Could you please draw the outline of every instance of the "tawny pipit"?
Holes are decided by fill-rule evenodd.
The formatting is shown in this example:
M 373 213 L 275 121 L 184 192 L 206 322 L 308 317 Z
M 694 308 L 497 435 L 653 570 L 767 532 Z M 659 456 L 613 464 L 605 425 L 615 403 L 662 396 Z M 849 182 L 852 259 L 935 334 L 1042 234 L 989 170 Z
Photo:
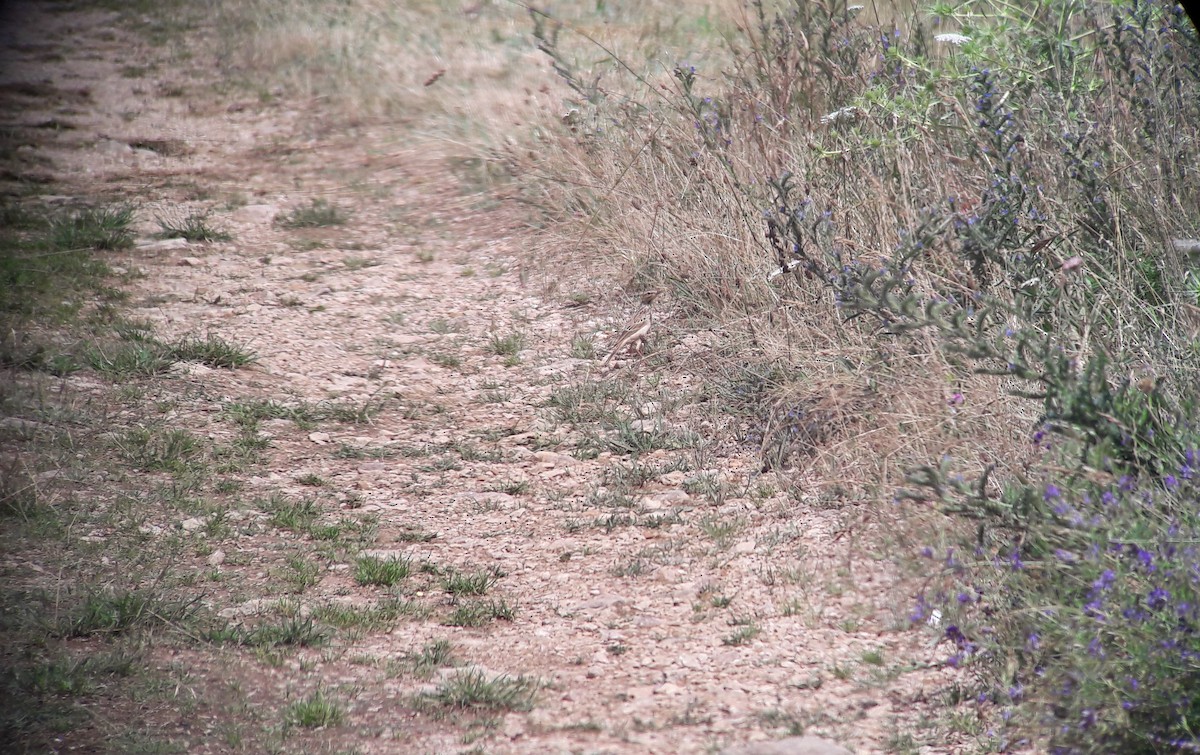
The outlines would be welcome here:
M 653 304 L 660 292 L 656 290 L 644 293 L 641 300 L 643 305 L 616 338 L 604 362 L 605 365 L 620 353 L 633 350 L 640 356 L 645 344 L 645 340 L 653 325 Z

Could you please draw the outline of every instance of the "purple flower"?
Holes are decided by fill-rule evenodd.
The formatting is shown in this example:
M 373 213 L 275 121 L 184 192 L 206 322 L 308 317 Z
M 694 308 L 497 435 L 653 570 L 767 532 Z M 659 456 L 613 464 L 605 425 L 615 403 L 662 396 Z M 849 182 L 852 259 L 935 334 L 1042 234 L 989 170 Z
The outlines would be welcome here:
M 1012 570 L 1017 571 L 1022 569 L 1026 566 L 1021 560 L 1018 552 L 1015 549 L 1009 557 L 1010 566 Z
M 1061 492 L 1057 486 L 1053 484 L 1048 484 L 1044 493 L 1044 499 L 1048 501 L 1056 499 L 1061 496 Z
M 1154 610 L 1160 609 L 1166 605 L 1170 598 L 1170 593 L 1164 589 L 1159 587 L 1152 590 L 1147 597 L 1147 606 Z
M 1151 572 L 1155 571 L 1153 555 L 1147 551 L 1138 547 L 1136 549 L 1136 556 L 1139 562 L 1146 570 Z
M 1040 636 L 1036 633 L 1031 633 L 1027 638 L 1026 644 L 1028 649 L 1032 651 L 1037 651 L 1040 647 Z
M 917 595 L 916 603 L 913 610 L 910 614 L 910 621 L 914 623 L 924 620 L 928 615 L 928 604 L 923 594 Z

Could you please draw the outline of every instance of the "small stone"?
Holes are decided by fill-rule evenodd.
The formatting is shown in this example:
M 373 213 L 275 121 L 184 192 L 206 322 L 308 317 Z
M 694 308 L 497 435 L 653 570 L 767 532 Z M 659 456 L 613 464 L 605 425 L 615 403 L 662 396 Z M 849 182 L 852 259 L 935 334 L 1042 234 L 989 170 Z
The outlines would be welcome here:
M 313 432 L 308 435 L 309 440 L 316 444 L 323 445 L 330 442 L 330 437 L 329 433 L 323 432 Z
M 182 529 L 189 532 L 199 530 L 205 526 L 205 522 L 202 518 L 196 517 L 195 517 L 184 520 L 181 524 Z
M 144 240 L 137 243 L 137 249 L 144 251 L 168 251 L 181 249 L 189 247 L 189 242 L 183 238 L 171 238 L 169 239 L 154 239 Z
M 201 267 L 205 264 L 202 259 L 195 257 L 185 257 L 178 260 L 177 265 L 189 267 Z
M 209 555 L 206 561 L 210 567 L 216 567 L 220 565 L 225 561 L 226 555 L 224 551 L 218 549 Z
M 811 736 L 802 736 L 788 738 L 771 742 L 759 742 L 723 751 L 723 755 L 852 755 L 850 751 L 830 741 Z
M 553 467 L 572 466 L 582 463 L 573 457 L 563 454 L 551 451 L 538 451 L 533 454 L 533 458 L 539 463 L 548 465 Z
M 662 492 L 656 496 L 659 501 L 666 505 L 672 506 L 679 505 L 684 505 L 691 502 L 691 496 L 685 491 L 681 489 L 675 489 Z

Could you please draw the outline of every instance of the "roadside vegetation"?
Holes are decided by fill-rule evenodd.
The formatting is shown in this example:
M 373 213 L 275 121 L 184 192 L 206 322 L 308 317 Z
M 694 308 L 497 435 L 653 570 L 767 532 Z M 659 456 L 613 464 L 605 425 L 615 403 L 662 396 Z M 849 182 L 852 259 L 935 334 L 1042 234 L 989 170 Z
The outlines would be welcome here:
M 896 730 L 889 752 L 964 742 L 975 751 L 1175 753 L 1200 748 L 1200 428 L 1200 260 L 1200 41 L 1180 8 L 1169 3 L 1066 0 L 1012 5 L 985 0 L 887 8 L 832 0 L 712 5 L 576 3 L 545 11 L 498 3 L 447 10 L 437 3 L 252 1 L 214 5 L 223 86 L 259 102 L 310 101 L 313 133 L 376 119 L 466 147 L 446 163 L 479 206 L 518 201 L 538 230 L 525 275 L 573 308 L 659 289 L 667 303 L 635 372 L 563 382 L 545 391 L 544 424 L 570 443 L 558 463 L 609 460 L 578 506 L 552 484 L 498 476 L 473 504 L 481 510 L 543 496 L 570 512 L 566 533 L 646 531 L 654 541 L 617 559 L 605 576 L 634 582 L 695 552 L 714 560 L 734 548 L 747 519 L 716 510 L 732 497 L 762 504 L 783 492 L 778 541 L 755 541 L 771 560 L 786 537 L 788 510 L 831 508 L 877 527 L 863 547 L 906 577 L 907 629 L 936 635 L 940 663 L 960 670 L 941 698 L 944 720 Z M 444 406 L 387 395 L 364 402 L 225 396 L 202 415 L 181 399 L 180 376 L 253 367 L 256 349 L 212 331 L 168 339 L 130 315 L 125 288 L 141 274 L 119 258 L 135 244 L 134 218 L 157 218 L 157 238 L 221 245 L 237 241 L 208 211 L 155 214 L 147 197 L 77 197 L 73 205 L 42 206 L 26 186 L 0 203 L 0 641 L 0 739 L 32 753 L 62 744 L 130 752 L 179 752 L 195 708 L 217 709 L 222 728 L 203 735 L 231 752 L 333 751 L 363 689 L 299 673 L 336 660 L 425 684 L 396 709 L 460 726 L 464 746 L 495 733 L 507 713 L 535 709 L 545 680 L 467 666 L 442 633 L 483 631 L 519 620 L 523 609 L 494 565 L 434 563 L 379 547 L 379 517 L 316 470 L 251 488 L 279 433 L 369 426 L 385 416 L 443 424 Z M 341 441 L 325 447 L 330 460 L 410 464 L 406 494 L 425 495 L 466 465 L 504 462 L 503 431 L 436 443 Z M 429 320 L 426 358 L 435 369 L 468 371 L 480 357 L 514 373 L 532 361 L 536 340 L 519 321 L 471 341 L 462 320 Z M 691 608 L 696 623 L 720 616 L 722 649 L 753 646 L 776 619 L 716 583 L 704 586 Z M 277 215 L 271 228 L 307 251 L 370 215 L 347 201 L 313 198 Z M 736 483 L 711 472 L 715 440 L 662 417 L 675 410 L 707 416 L 707 430 L 758 454 L 760 472 Z M 812 688 L 856 678 L 882 685 L 916 665 L 878 647 L 813 675 Z M 187 660 L 297 674 L 272 693 L 198 682 Z M 357 641 L 417 622 L 430 635 L 419 650 L 390 658 L 357 651 Z M 174 26 L 145 7 L 125 21 L 162 47 L 203 21 Z M 708 510 L 645 506 L 645 488 L 668 477 Z M 806 563 L 782 547 L 760 581 L 806 585 Z M 603 361 L 600 331 L 576 334 L 569 353 L 584 364 Z M 760 714 L 773 731 L 801 733 L 810 719 L 786 710 Z M 392 522 L 395 547 L 438 542 L 439 533 Z M 779 610 L 816 623 L 812 584 Z M 510 403 L 512 385 L 480 380 L 480 405 Z M 347 272 L 380 266 L 384 250 L 342 259 Z M 412 258 L 426 267 L 443 261 L 414 242 Z M 558 554 L 563 565 L 595 554 L 583 547 Z M 632 648 L 614 639 L 601 653 L 617 659 Z M 395 216 L 397 234 L 415 234 L 413 220 Z M 849 558 L 838 590 L 856 589 Z M 462 277 L 507 271 L 464 266 Z M 865 617 L 838 617 L 849 634 Z M 405 740 L 390 723 L 375 734 Z M 106 730 L 109 719 L 144 725 Z M 591 720 L 560 725 L 601 731 Z
M 1181 752 L 1195 749 L 1200 683 L 1200 553 L 1197 549 L 1197 381 L 1200 278 L 1187 252 L 1200 234 L 1200 43 L 1181 7 L 1160 2 L 942 3 L 882 19 L 877 9 L 834 2 L 748 4 L 718 59 L 591 57 L 611 49 L 561 18 L 531 10 L 536 38 L 572 94 L 562 128 L 543 135 L 537 160 L 511 153 L 513 172 L 541 174 L 537 197 L 575 247 L 624 250 L 623 270 L 632 288 L 667 288 L 690 323 L 721 326 L 711 349 L 687 362 L 742 412 L 744 437 L 760 445 L 768 466 L 797 460 L 832 486 L 867 491 L 908 525 L 944 513 L 950 535 L 930 526 L 923 546 L 895 556 L 930 560 L 933 572 L 916 595 L 912 622 L 941 631 L 946 663 L 963 668 L 988 726 L 980 745 L 992 751 L 1032 745 L 1061 752 Z

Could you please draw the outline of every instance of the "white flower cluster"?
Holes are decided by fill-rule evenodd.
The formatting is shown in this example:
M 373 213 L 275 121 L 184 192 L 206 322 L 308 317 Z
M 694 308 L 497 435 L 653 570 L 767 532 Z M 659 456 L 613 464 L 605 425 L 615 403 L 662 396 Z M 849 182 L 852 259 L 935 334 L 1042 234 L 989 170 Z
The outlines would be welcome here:
M 952 44 L 956 46 L 960 46 L 970 41 L 970 38 L 964 35 L 955 33 L 945 33 L 935 35 L 934 39 L 938 42 Z

